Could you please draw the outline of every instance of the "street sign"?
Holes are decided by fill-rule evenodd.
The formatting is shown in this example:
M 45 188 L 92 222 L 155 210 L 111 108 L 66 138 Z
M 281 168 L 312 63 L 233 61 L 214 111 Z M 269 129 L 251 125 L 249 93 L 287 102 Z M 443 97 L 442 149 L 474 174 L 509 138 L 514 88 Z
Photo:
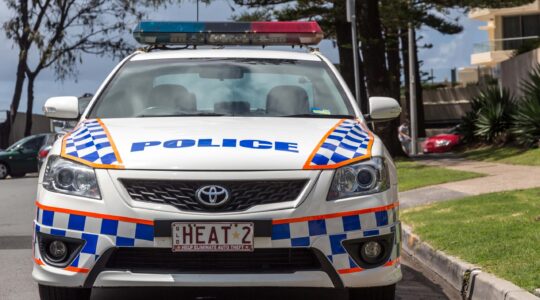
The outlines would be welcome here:
M 355 17 L 354 14 L 355 16 L 356 7 L 355 9 L 356 0 L 346 0 L 347 21 L 347 22 L 351 23 L 352 21 Z

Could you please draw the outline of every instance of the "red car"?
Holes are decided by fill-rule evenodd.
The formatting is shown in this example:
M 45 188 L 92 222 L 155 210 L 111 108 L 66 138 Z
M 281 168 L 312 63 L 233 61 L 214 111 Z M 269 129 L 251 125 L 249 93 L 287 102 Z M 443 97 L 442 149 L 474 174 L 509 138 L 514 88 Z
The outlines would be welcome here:
M 451 151 L 452 149 L 460 143 L 461 136 L 456 134 L 440 134 L 427 138 L 424 144 L 424 153 L 442 153 Z

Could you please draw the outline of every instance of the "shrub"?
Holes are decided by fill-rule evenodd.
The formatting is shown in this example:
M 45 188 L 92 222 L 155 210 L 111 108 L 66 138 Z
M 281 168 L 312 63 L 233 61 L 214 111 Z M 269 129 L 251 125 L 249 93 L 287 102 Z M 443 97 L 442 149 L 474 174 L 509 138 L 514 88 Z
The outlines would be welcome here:
M 513 125 L 511 131 L 518 143 L 524 146 L 530 147 L 538 143 L 540 139 L 540 66 L 537 66 L 529 75 L 529 79 L 523 84 L 522 89 L 524 95 L 522 100 L 517 107 L 513 117 Z
M 461 135 L 464 143 L 476 142 L 478 140 L 475 133 L 476 129 L 476 125 L 478 117 L 478 111 L 483 107 L 484 107 L 486 102 L 485 91 L 482 91 L 479 95 L 475 97 L 470 100 L 471 110 L 464 115 L 461 120 L 459 125 L 456 127 L 455 132 Z
M 477 141 L 475 134 L 477 117 L 477 112 L 473 110 L 466 113 L 462 118 L 459 125 L 455 128 L 454 132 L 462 136 L 461 141 L 464 143 L 469 143 Z
M 516 106 L 514 98 L 508 90 L 504 88 L 501 92 L 498 88 L 489 88 L 478 96 L 478 101 L 482 104 L 477 113 L 477 117 L 475 135 L 485 142 L 491 143 L 495 142 L 496 143 L 506 142 L 508 138 L 508 132 L 511 126 Z
M 467 143 L 473 142 L 479 140 L 490 143 L 496 143 L 505 142 L 508 137 L 507 132 L 511 126 L 513 114 L 515 110 L 514 98 L 507 89 L 501 92 L 497 87 L 489 87 L 471 100 L 471 110 L 462 118 L 461 122 L 456 131 L 463 136 L 463 141 Z

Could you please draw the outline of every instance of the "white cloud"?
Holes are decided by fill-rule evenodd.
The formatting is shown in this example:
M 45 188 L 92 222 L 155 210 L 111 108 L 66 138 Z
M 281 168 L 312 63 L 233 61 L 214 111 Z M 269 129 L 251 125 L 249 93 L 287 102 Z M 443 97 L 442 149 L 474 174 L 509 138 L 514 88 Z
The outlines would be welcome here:
M 420 57 L 424 62 L 423 70 L 426 71 L 433 69 L 437 80 L 442 80 L 450 78 L 450 69 L 468 66 L 470 63 L 470 56 L 473 52 L 473 47 L 475 43 L 481 42 L 487 39 L 487 34 L 477 28 L 483 23 L 476 21 L 467 18 L 461 11 L 454 11 L 451 17 L 455 17 L 461 15 L 460 22 L 465 29 L 462 33 L 455 35 L 444 35 L 431 29 L 424 29 L 419 33 L 427 38 L 425 39 L 434 45 L 432 49 L 425 49 L 420 52 Z

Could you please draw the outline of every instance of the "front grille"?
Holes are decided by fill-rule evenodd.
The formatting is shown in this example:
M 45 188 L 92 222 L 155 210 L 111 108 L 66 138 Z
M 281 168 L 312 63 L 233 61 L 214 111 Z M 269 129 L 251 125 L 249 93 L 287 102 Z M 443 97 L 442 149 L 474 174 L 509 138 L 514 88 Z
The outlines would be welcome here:
M 307 183 L 307 180 L 291 180 L 249 181 L 181 181 L 120 179 L 130 196 L 134 200 L 164 204 L 168 204 L 185 211 L 198 211 L 202 212 L 209 211 L 221 212 L 242 211 L 257 205 L 269 204 L 296 200 Z M 216 207 L 209 207 L 200 203 L 196 198 L 196 193 L 199 188 L 208 185 L 218 185 L 227 189 L 230 194 L 230 200 L 222 206 Z
M 308 248 L 266 249 L 256 249 L 252 252 L 173 252 L 169 249 L 163 248 L 117 248 L 106 263 L 106 268 L 128 270 L 135 272 L 159 271 L 207 273 L 234 272 L 242 273 L 257 272 L 276 272 L 280 273 L 304 270 L 321 270 L 321 264 L 313 250 Z

